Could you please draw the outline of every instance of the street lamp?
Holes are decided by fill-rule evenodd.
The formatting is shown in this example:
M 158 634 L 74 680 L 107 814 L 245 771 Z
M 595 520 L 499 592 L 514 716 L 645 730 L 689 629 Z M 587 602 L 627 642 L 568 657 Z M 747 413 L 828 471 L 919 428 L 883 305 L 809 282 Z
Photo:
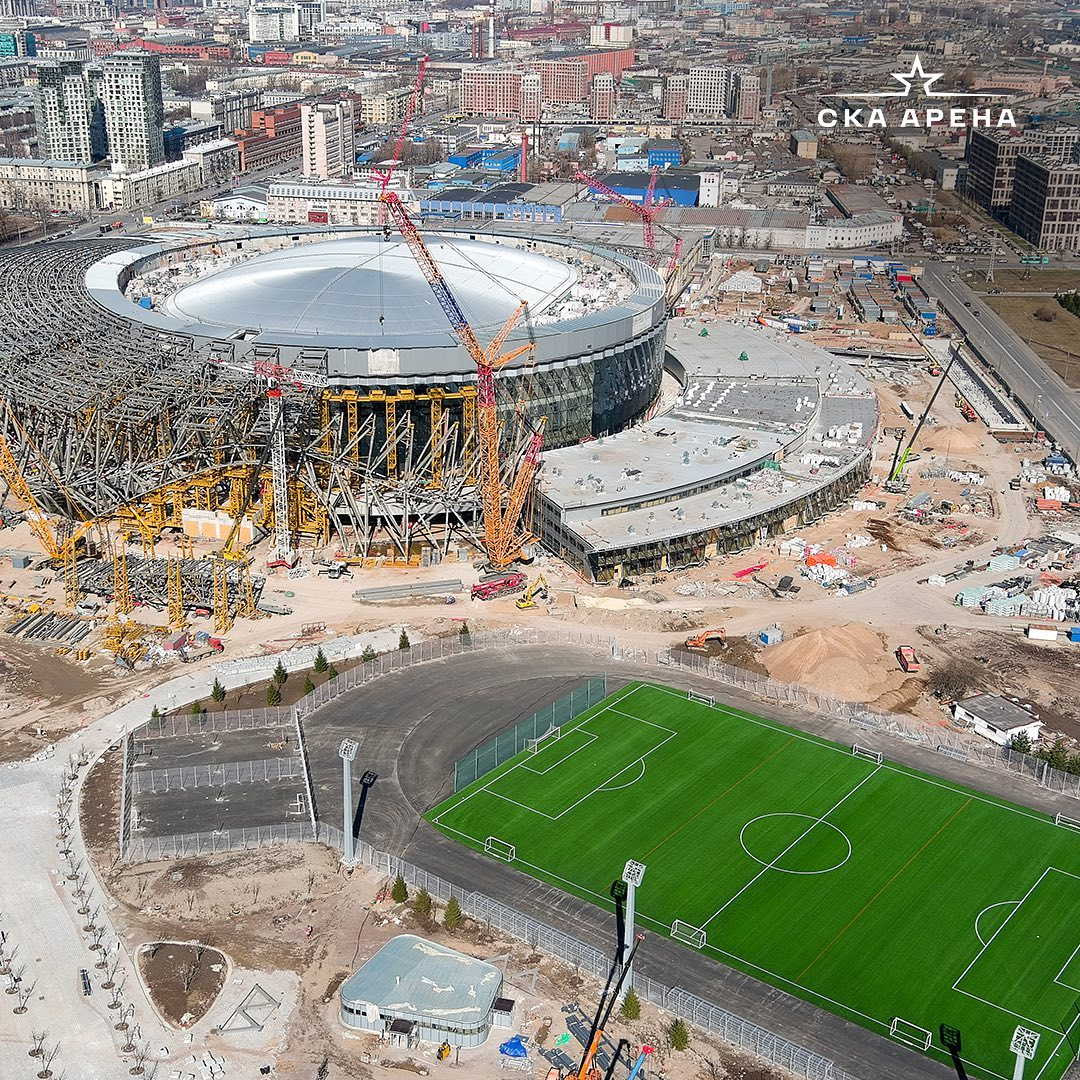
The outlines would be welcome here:
M 339 755 L 343 763 L 343 861 L 350 866 L 355 860 L 352 821 L 352 763 L 355 759 L 358 751 L 359 745 L 357 741 L 351 738 L 344 738 L 339 748 Z
M 626 928 L 624 936 L 623 955 L 623 962 L 627 967 L 627 983 L 632 986 L 633 980 L 631 967 L 633 954 L 632 945 L 634 938 L 634 928 L 636 888 L 641 884 L 646 868 L 645 864 L 634 860 L 628 860 L 625 865 L 622 878 L 627 888 L 626 905 Z

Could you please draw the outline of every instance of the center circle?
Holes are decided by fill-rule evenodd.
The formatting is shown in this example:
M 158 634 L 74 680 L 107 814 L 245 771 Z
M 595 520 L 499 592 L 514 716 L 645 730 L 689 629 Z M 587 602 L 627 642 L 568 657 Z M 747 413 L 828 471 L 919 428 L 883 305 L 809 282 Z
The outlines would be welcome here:
M 740 844 L 748 856 L 762 866 L 784 873 L 802 875 L 826 873 L 837 869 L 847 862 L 852 852 L 851 843 L 844 832 L 831 823 L 809 815 L 794 813 L 774 813 L 753 818 L 744 825 L 739 836 Z

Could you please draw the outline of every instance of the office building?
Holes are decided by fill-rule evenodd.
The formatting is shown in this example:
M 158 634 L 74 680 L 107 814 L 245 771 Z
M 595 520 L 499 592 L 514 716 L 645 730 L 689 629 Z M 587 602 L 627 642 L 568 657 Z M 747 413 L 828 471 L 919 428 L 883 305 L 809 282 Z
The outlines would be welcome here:
M 316 27 L 326 20 L 326 0 L 297 0 L 299 40 L 314 40 Z
M 687 114 L 688 76 L 681 74 L 669 76 L 664 83 L 662 105 L 663 115 L 666 120 L 677 122 L 684 120 Z
M 970 131 L 967 152 L 968 168 L 966 182 L 966 193 L 973 202 L 999 219 L 1006 220 L 1012 198 L 1016 162 L 1021 153 L 1042 153 L 1046 144 L 1041 135 L 1034 133 L 1017 134 L 1010 132 L 975 128 Z
M 259 109 L 262 102 L 263 92 L 258 89 L 243 89 L 217 93 L 204 98 L 192 99 L 190 110 L 193 119 L 220 122 L 223 132 L 228 133 L 251 129 L 253 112 Z
M 725 67 L 695 67 L 690 69 L 687 78 L 687 89 L 686 110 L 688 114 L 711 117 L 727 115 L 732 87 L 732 70 Z
M 0 59 L 15 57 L 33 57 L 37 55 L 35 34 L 25 30 L 16 30 L 0 34 Z
M 285 5 L 257 4 L 251 6 L 248 11 L 248 38 L 251 43 L 274 42 L 295 42 L 300 40 L 301 9 L 298 4 Z
M 90 162 L 104 158 L 107 152 L 103 111 L 96 92 L 97 75 L 95 70 L 89 69 L 80 61 L 46 61 L 38 63 L 38 84 L 34 91 L 34 114 L 38 137 L 38 153 L 42 159 L 72 162 Z
M 255 110 L 252 115 L 252 123 L 250 128 L 239 133 L 236 141 L 239 154 L 239 172 L 248 172 L 300 157 L 302 150 L 302 122 L 300 105 L 262 110 Z
M 90 65 L 100 71 L 98 95 L 102 103 L 109 155 L 114 165 L 133 170 L 148 169 L 165 161 L 162 127 L 164 118 L 159 57 L 155 54 L 132 50 L 106 57 L 97 65 Z
M 614 119 L 617 108 L 617 91 L 614 78 L 609 72 L 601 72 L 594 76 L 590 90 L 589 109 L 591 119 L 598 122 L 606 122 Z
M 739 70 L 735 72 L 733 89 L 729 114 L 735 120 L 754 122 L 760 118 L 761 106 L 761 90 L 759 77 L 754 73 Z
M 541 77 L 536 72 L 526 72 L 521 75 L 519 98 L 520 103 L 519 110 L 520 119 L 524 123 L 532 123 L 541 119 L 544 105 L 543 89 Z
M 1016 233 L 1043 252 L 1080 251 L 1080 164 L 1051 156 L 1021 154 L 1016 161 L 1013 192 L 1009 210 L 1009 225 Z
M 305 102 L 301 106 L 302 148 L 302 172 L 304 176 L 325 179 L 351 177 L 355 164 L 355 123 L 353 103 L 348 97 Z

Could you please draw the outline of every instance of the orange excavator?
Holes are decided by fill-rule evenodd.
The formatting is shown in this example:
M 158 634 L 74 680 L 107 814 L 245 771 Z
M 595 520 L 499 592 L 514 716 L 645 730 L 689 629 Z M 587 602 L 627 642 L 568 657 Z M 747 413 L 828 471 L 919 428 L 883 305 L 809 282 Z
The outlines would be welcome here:
M 722 644 L 726 642 L 726 629 L 722 628 L 706 630 L 697 635 L 689 637 L 685 640 L 685 647 L 692 650 L 707 650 L 710 641 L 718 641 Z

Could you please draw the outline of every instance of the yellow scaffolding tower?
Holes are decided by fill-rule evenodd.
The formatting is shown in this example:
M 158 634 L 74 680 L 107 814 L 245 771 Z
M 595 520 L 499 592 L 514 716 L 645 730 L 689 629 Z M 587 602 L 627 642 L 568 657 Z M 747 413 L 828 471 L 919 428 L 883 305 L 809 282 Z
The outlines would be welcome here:
M 117 616 L 130 614 L 134 608 L 134 603 L 131 595 L 128 571 L 127 552 L 128 534 L 122 532 L 117 538 L 114 548 L 113 560 L 114 580 L 114 609 Z
M 167 562 L 167 596 L 168 618 L 170 628 L 174 630 L 183 629 L 186 624 L 183 595 L 183 586 L 181 570 L 181 563 L 177 560 L 169 558 Z
M 228 580 L 228 572 L 229 562 L 222 558 L 215 558 L 212 563 L 213 569 L 213 607 L 215 634 L 226 634 L 233 625 L 233 621 L 229 605 Z

